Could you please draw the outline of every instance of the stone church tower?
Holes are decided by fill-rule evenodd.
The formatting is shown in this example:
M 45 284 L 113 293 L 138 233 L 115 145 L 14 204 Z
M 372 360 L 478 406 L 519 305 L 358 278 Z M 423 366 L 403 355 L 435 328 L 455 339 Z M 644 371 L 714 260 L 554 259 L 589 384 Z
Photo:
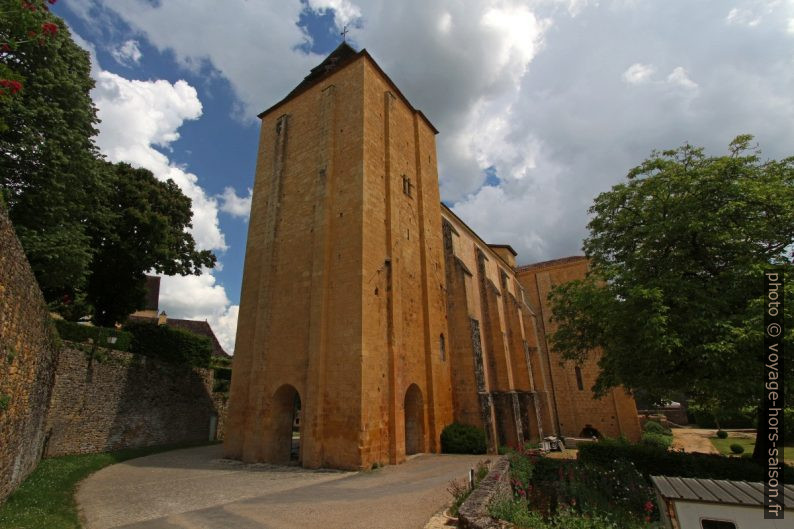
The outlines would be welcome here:
M 410 453 L 437 451 L 441 428 L 453 421 L 449 374 L 438 353 L 440 337 L 446 333 L 441 222 L 434 126 L 406 99 L 365 50 L 358 53 L 344 42 L 281 101 L 263 113 L 243 280 L 225 451 L 227 456 L 250 461 L 288 462 L 295 404 L 300 401 L 300 461 L 306 467 L 369 468 L 372 464 L 399 463 Z
M 343 43 L 282 100 L 263 113 L 246 253 L 224 450 L 227 458 L 278 463 L 296 461 L 306 467 L 369 468 L 375 464 L 400 463 L 411 453 L 440 451 L 440 431 L 454 420 L 484 429 L 490 452 L 502 445 L 519 446 L 549 434 L 640 437 L 634 399 L 620 389 L 597 401 L 589 389 L 598 365 L 566 366 L 548 346 L 544 330 L 552 324 L 541 290 L 586 273 L 587 260 L 516 268 L 515 253 L 508 245 L 488 245 L 439 200 L 434 126 L 406 98 L 369 55 Z

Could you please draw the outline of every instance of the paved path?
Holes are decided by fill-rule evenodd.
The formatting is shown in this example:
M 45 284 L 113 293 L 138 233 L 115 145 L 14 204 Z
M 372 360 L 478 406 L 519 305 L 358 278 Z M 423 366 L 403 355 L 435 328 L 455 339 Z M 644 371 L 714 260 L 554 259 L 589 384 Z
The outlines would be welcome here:
M 708 438 L 716 435 L 716 429 L 675 428 L 672 428 L 673 440 L 672 449 L 682 449 L 686 452 L 697 452 L 709 454 L 720 454 Z
M 130 529 L 232 529 L 355 528 L 418 529 L 451 499 L 446 490 L 450 480 L 464 477 L 469 469 L 486 456 L 419 455 L 401 465 L 389 466 L 370 472 L 313 471 L 295 467 L 280 467 L 268 465 L 248 465 L 221 459 L 222 449 L 220 444 L 163 453 L 132 460 L 105 468 L 82 482 L 76 496 L 86 529 L 107 529 L 119 527 Z

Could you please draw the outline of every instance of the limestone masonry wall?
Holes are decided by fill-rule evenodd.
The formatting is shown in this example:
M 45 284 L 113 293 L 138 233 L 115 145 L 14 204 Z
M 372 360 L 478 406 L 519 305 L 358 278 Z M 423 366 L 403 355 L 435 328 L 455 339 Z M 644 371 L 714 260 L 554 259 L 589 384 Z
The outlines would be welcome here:
M 2 205 L 0 205 L 0 504 L 13 491 L 36 466 L 42 454 L 45 422 L 57 354 L 57 340 L 49 322 L 49 317 L 44 300 L 25 255 Z
M 164 363 L 142 356 L 124 352 L 100 349 L 93 359 L 90 354 L 71 346 L 68 341 L 60 356 L 47 425 L 48 436 L 46 456 L 110 451 L 125 448 L 210 440 L 212 423 L 221 425 L 212 394 L 212 371 Z

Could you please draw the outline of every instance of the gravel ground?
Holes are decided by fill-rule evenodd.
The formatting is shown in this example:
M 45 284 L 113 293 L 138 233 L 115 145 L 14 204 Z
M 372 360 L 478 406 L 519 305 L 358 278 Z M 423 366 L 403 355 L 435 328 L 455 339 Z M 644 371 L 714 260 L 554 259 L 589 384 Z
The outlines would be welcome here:
M 258 464 L 250 465 L 223 459 L 220 444 L 157 454 L 110 466 L 91 476 L 80 485 L 76 497 L 85 529 L 107 529 L 119 527 L 142 529 L 173 529 L 177 528 L 206 529 L 288 529 L 309 527 L 357 529 L 420 529 L 451 499 L 446 489 L 451 480 L 465 477 L 467 473 L 484 456 L 422 455 L 413 457 L 405 463 L 372 471 L 355 473 Z
M 677 449 L 682 449 L 686 452 L 697 452 L 711 454 L 719 454 L 719 452 L 708 439 L 716 435 L 716 429 L 673 428 L 673 441 L 672 448 Z

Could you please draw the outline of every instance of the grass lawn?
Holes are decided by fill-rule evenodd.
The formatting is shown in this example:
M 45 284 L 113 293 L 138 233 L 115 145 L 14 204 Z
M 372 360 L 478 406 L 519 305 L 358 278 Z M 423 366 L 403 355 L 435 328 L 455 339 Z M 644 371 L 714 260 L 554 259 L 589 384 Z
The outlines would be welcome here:
M 744 447 L 745 451 L 739 456 L 746 454 L 752 454 L 755 443 L 755 438 L 737 437 L 729 437 L 725 439 L 720 439 L 716 437 L 711 437 L 709 438 L 711 442 L 722 455 L 735 456 L 730 449 L 730 445 L 736 443 Z M 794 464 L 794 443 L 787 443 L 784 447 L 784 459 L 787 464 Z
M 100 469 L 115 463 L 151 454 L 185 447 L 205 445 L 206 443 L 157 446 L 123 450 L 116 452 L 57 457 L 42 460 L 35 470 L 7 500 L 0 508 L 0 527 L 10 529 L 75 529 L 80 527 L 74 493 L 78 482 Z

